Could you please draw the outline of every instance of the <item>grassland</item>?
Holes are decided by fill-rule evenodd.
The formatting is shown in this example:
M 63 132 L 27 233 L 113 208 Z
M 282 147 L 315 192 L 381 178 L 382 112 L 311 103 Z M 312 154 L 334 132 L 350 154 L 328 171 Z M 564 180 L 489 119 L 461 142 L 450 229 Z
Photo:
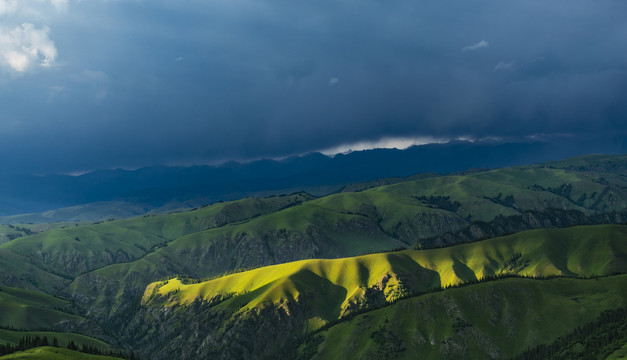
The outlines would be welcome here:
M 498 216 L 518 214 L 526 210 L 542 210 L 552 208 L 570 209 L 591 214 L 600 211 L 622 210 L 627 206 L 626 181 L 618 175 L 605 174 L 615 180 L 601 180 L 600 174 L 573 172 L 561 169 L 528 167 L 503 169 L 466 175 L 425 178 L 373 188 L 359 192 L 337 194 L 317 199 L 312 199 L 278 211 L 269 212 L 240 223 L 230 223 L 181 236 L 133 261 L 109 265 L 89 272 L 76 278 L 70 287 L 71 291 L 86 297 L 95 290 L 88 287 L 98 279 L 112 279 L 112 287 L 134 291 L 140 287 L 134 280 L 150 281 L 175 274 L 185 274 L 195 277 L 212 276 L 235 269 L 242 269 L 309 258 L 336 258 L 411 246 L 428 237 L 464 228 L 473 220 L 491 221 Z M 138 218 L 122 222 L 111 222 L 112 225 L 123 224 L 124 229 L 157 235 L 153 225 L 134 225 Z M 185 233 L 178 231 L 169 235 L 168 240 Z M 117 279 L 127 279 L 121 287 Z
M 299 348 L 302 358 L 325 359 L 343 359 L 350 358 L 373 359 L 439 359 L 444 358 L 497 359 L 508 358 L 539 344 L 547 344 L 577 327 L 595 320 L 603 311 L 623 307 L 627 304 L 627 275 L 621 275 L 591 280 L 569 279 L 534 280 L 530 279 L 506 279 L 459 288 L 399 301 L 393 305 L 356 316 L 310 338 Z
M 627 225 L 601 225 L 554 229 L 533 230 L 474 243 L 439 249 L 391 252 L 339 259 L 314 259 L 270 266 L 226 276 L 203 282 L 187 284 L 177 278 L 151 284 L 146 289 L 143 299 L 144 305 L 189 305 L 200 300 L 218 307 L 241 312 L 269 305 L 279 306 L 305 298 L 313 305 L 314 315 L 320 325 L 365 307 L 391 302 L 410 294 L 501 275 L 512 274 L 537 277 L 552 276 L 591 276 L 627 272 Z
M 16 263 L 29 264 L 27 269 L 12 266 L 12 272 L 3 272 L 4 284 L 36 288 L 56 294 L 79 276 L 112 265 L 139 262 L 138 267 L 147 267 L 159 277 L 174 273 L 184 273 L 194 276 L 211 276 L 230 270 L 317 257 L 330 258 L 350 256 L 402 247 L 423 246 L 421 241 L 436 235 L 459 230 L 469 225 L 471 221 L 491 221 L 497 217 L 519 214 L 527 210 L 568 209 L 590 214 L 602 211 L 621 211 L 627 208 L 627 178 L 619 174 L 581 172 L 535 166 L 511 168 L 461 175 L 422 178 L 350 193 L 340 193 L 317 199 L 303 194 L 262 199 L 246 199 L 233 202 L 217 204 L 190 212 L 144 217 L 56 229 L 18 238 L 0 245 L 0 263 L 3 270 Z M 135 265 L 131 264 L 99 274 L 131 272 Z M 151 264 L 164 264 L 158 269 Z
M 3 356 L 0 357 L 1 360 L 33 359 L 50 360 L 119 360 L 119 358 L 88 354 L 66 349 L 50 347 L 39 347 Z
M 12 240 L 29 234 L 30 233 L 28 229 L 18 228 L 12 226 L 4 225 L 0 225 L 0 244 L 7 242 Z
M 572 171 L 604 173 L 609 173 L 623 175 L 627 172 L 627 155 L 618 155 L 614 156 L 602 155 L 585 155 L 557 161 L 553 161 L 537 165 L 540 167 L 566 169 Z
M 605 360 L 622 360 L 627 359 L 627 342 L 626 344 L 606 358 Z
M 22 338 L 27 337 L 34 337 L 38 336 L 42 338 L 45 336 L 50 341 L 55 338 L 56 338 L 60 347 L 67 347 L 70 342 L 74 342 L 79 347 L 84 345 L 94 347 L 104 351 L 111 350 L 111 346 L 107 343 L 101 340 L 88 336 L 82 334 L 66 332 L 46 331 L 20 331 L 0 329 L 0 343 L 6 344 L 17 345 Z
M 312 259 L 270 266 L 203 281 L 177 278 L 153 283 L 146 288 L 139 313 L 146 332 L 138 344 L 160 354 L 159 359 L 182 353 L 185 358 L 267 358 L 272 357 L 393 359 L 423 356 L 428 359 L 451 358 L 507 358 L 539 344 L 546 344 L 597 318 L 601 312 L 627 306 L 627 225 L 599 225 L 566 228 L 533 230 L 498 238 L 440 249 L 395 251 L 340 259 Z M 156 336 L 145 323 L 162 326 L 163 333 Z M 153 348 L 155 335 L 159 340 L 159 348 Z M 457 283 L 460 287 L 440 289 Z M 477 282 L 482 277 L 490 281 Z
M 317 199 L 304 193 L 260 199 L 252 198 L 217 204 L 186 212 L 55 228 L 0 243 L 0 285 L 39 290 L 74 300 L 80 310 L 112 332 L 122 332 L 121 339 L 149 350 L 155 345 L 169 347 L 172 356 L 186 343 L 190 351 L 202 345 L 215 350 L 225 343 L 251 346 L 237 349 L 252 355 L 259 344 L 247 344 L 251 329 L 270 329 L 255 342 L 271 341 L 272 329 L 283 326 L 289 336 L 301 336 L 334 322 L 417 293 L 503 274 L 580 277 L 627 271 L 627 226 L 609 225 L 534 230 L 494 239 L 446 248 L 379 253 L 402 247 L 430 248 L 439 244 L 427 242 L 433 237 L 466 229 L 476 221 L 490 222 L 534 210 L 535 227 L 542 227 L 542 216 L 553 217 L 552 209 L 571 210 L 585 216 L 607 215 L 614 223 L 627 208 L 627 170 L 624 157 L 593 157 L 556 163 L 443 176 L 416 177 L 383 182 L 388 185 L 369 188 L 356 186 L 360 191 L 344 192 Z M 0 297 L 12 311 L 10 316 L 0 315 L 0 324 L 34 324 L 43 327 L 65 321 L 66 325 L 82 320 L 67 312 L 59 299 L 28 296 L 13 289 Z M 148 325 L 167 330 L 165 335 L 155 333 Z M 560 219 L 550 219 L 550 226 L 560 226 Z M 254 356 L 272 355 L 269 348 Z M 197 331 L 185 333 L 187 323 Z M 196 338 L 184 341 L 182 333 Z M 197 283 L 186 278 L 207 279 Z M 216 328 L 204 329 L 208 322 Z
M 0 309 L 2 309 L 0 316 L 0 327 L 5 328 L 11 328 L 24 330 L 33 329 L 52 329 L 57 328 L 61 325 L 65 326 L 69 323 L 77 324 L 85 320 L 84 318 L 67 312 L 70 305 L 68 301 L 57 298 L 43 293 L 16 288 L 4 287 L 0 287 Z
M 257 199 L 252 198 L 226 203 L 222 203 L 188 212 L 164 215 L 146 216 L 126 220 L 112 221 L 97 224 L 54 229 L 16 239 L 0 245 L 0 274 L 3 275 L 5 285 L 17 285 L 27 288 L 36 288 L 51 293 L 57 293 L 78 275 L 115 263 L 123 263 L 139 259 L 169 242 L 187 234 L 253 218 L 267 212 L 271 212 L 297 204 L 309 198 L 307 195 L 298 194 L 291 196 Z
M 105 350 L 110 350 L 109 344 L 95 338 L 66 331 L 70 329 L 87 325 L 89 320 L 71 313 L 71 302 L 39 292 L 16 288 L 6 287 L 0 287 L 0 344 L 16 345 L 23 337 L 46 337 L 51 341 L 56 338 L 60 346 L 66 346 L 72 341 L 79 346 L 85 345 Z M 94 329 L 93 323 L 90 327 Z

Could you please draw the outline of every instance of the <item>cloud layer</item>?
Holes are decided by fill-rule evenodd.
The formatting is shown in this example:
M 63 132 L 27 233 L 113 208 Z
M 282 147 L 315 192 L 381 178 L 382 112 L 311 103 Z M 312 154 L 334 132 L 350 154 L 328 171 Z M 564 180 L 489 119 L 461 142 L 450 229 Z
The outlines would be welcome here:
M 529 1 L 510 3 L 494 0 L 439 2 L 296 0 L 220 0 L 207 2 L 139 1 L 106 1 L 0 0 L 0 168 L 29 172 L 74 171 L 105 167 L 205 163 L 234 159 L 284 156 L 322 149 L 354 149 L 356 144 L 380 146 L 379 139 L 394 139 L 399 144 L 408 139 L 508 138 L 526 139 L 535 134 L 570 134 L 576 138 L 598 137 L 620 149 L 625 146 L 627 104 L 627 24 L 624 20 L 627 1 L 611 0 L 598 3 L 581 0 Z

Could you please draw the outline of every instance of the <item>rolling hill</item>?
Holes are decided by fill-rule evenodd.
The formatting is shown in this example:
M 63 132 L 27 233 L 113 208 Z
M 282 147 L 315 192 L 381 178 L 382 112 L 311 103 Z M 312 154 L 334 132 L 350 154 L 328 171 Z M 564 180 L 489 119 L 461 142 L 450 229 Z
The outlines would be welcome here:
M 55 229 L 19 238 L 0 245 L 0 263 L 13 265 L 3 267 L 5 274 L 4 282 L 8 285 L 17 285 L 53 292 L 67 285 L 68 281 L 81 274 L 114 263 L 127 262 L 141 258 L 166 243 L 184 235 L 235 222 L 243 221 L 260 215 L 294 205 L 312 197 L 298 193 L 297 195 L 259 199 L 252 198 L 226 203 L 222 203 L 188 212 L 153 216 L 145 216 L 127 220 L 112 221 L 91 225 L 77 226 Z M 20 267 L 19 263 L 29 264 Z
M 30 359 L 37 360 L 35 359 L 46 360 L 122 360 L 119 358 L 115 357 L 87 354 L 76 351 L 61 348 L 49 347 L 38 347 L 35 348 L 15 353 L 3 356 L 0 356 L 0 359 L 5 360 Z
M 17 288 L 0 287 L 0 344 L 17 345 L 20 340 L 26 337 L 47 337 L 51 343 L 55 338 L 60 346 L 65 347 L 72 341 L 80 347 L 84 345 L 99 349 L 106 352 L 112 348 L 108 343 L 84 334 L 96 334 L 103 338 L 107 338 L 99 325 L 82 316 L 76 314 L 77 309 L 68 301 L 44 293 Z
M 514 229 L 569 226 L 584 223 L 622 223 L 627 221 L 627 215 L 622 213 L 627 207 L 627 179 L 619 168 L 606 166 L 622 157 L 606 157 L 589 158 L 589 167 L 609 172 L 595 172 L 578 165 L 577 170 L 565 170 L 556 165 L 539 165 L 474 172 L 464 175 L 420 177 L 354 192 L 345 192 L 319 198 L 300 193 L 292 195 L 257 199 L 253 198 L 213 205 L 189 212 L 142 217 L 56 229 L 18 238 L 0 245 L 0 270 L 3 274 L 2 284 L 40 290 L 74 299 L 82 307 L 89 310 L 99 321 L 123 321 L 125 312 L 139 302 L 146 284 L 158 279 L 178 274 L 200 277 L 213 276 L 229 271 L 310 258 L 335 258 L 406 247 L 430 248 L 505 234 L 513 228 L 500 226 L 494 231 L 475 232 L 476 224 L 493 222 L 534 212 L 525 224 Z M 473 233 L 473 237 L 437 238 L 465 229 Z M 565 162 L 561 167 L 573 167 Z
M 440 241 L 432 237 L 469 228 L 474 232 L 475 219 L 490 223 L 507 215 L 516 216 L 535 210 L 524 229 L 531 228 L 568 226 L 583 223 L 625 223 L 627 214 L 613 212 L 625 209 L 625 181 L 622 176 L 606 174 L 603 181 L 600 174 L 530 167 L 482 172 L 465 175 L 421 179 L 368 189 L 360 192 L 342 193 L 306 201 L 238 223 L 230 224 L 188 234 L 175 239 L 134 261 L 108 265 L 79 275 L 73 281 L 65 294 L 72 297 L 89 308 L 96 308 L 97 316 L 108 321 L 119 310 L 123 312 L 129 301 L 138 302 L 145 284 L 160 278 L 181 274 L 196 277 L 214 276 L 229 271 L 310 258 L 334 258 L 405 247 L 434 247 L 468 241 L 468 239 Z M 507 226 L 492 232 L 493 237 L 507 233 Z M 575 200 L 585 197 L 593 198 L 578 205 Z M 593 221 L 588 221 L 599 214 L 610 214 Z M 559 188 L 571 189 L 560 194 Z M 125 224 L 130 224 L 137 220 L 131 219 Z M 112 221 L 114 226 L 123 221 Z
M 497 359 L 510 358 L 536 345 L 549 344 L 561 336 L 569 334 L 575 328 L 594 321 L 605 311 L 623 308 L 627 305 L 627 276 L 621 275 L 593 280 L 565 279 L 538 280 L 522 279 L 507 279 L 465 287 L 403 300 L 389 306 L 356 316 L 310 337 L 299 348 L 301 359 L 344 359 L 349 358 L 372 359 L 440 359 L 444 358 Z M 571 359 L 592 354 L 583 352 L 566 357 Z
M 279 304 L 289 301 L 297 301 L 301 294 L 322 295 L 343 294 L 345 298 L 337 297 L 313 302 L 340 305 L 328 313 L 344 316 L 348 310 L 366 300 L 364 296 L 370 291 L 371 295 L 377 292 L 382 302 L 391 302 L 409 294 L 428 291 L 485 278 L 513 274 L 535 277 L 558 276 L 575 276 L 582 277 L 627 272 L 627 225 L 599 225 L 556 229 L 531 230 L 504 237 L 439 249 L 425 250 L 410 250 L 373 254 L 350 258 L 305 260 L 270 266 L 225 276 L 204 282 L 185 284 L 178 278 L 149 285 L 144 295 L 143 303 L 148 304 L 153 301 L 164 302 L 169 306 L 190 304 L 198 300 L 208 303 L 220 302 L 222 307 L 244 308 L 251 309 L 268 303 Z M 328 322 L 336 319 L 320 317 Z
M 13 238 L 0 244 L 0 285 L 46 293 L 72 301 L 71 311 L 48 306 L 12 294 L 11 302 L 33 307 L 47 316 L 77 316 L 88 321 L 66 322 L 67 326 L 56 331 L 78 332 L 163 358 L 189 347 L 186 357 L 198 356 L 191 349 L 214 355 L 234 351 L 272 356 L 321 329 L 370 309 L 386 306 L 397 300 L 453 284 L 473 283 L 483 278 L 508 274 L 538 276 L 596 276 L 625 272 L 625 225 L 570 226 L 627 223 L 627 173 L 625 156 L 591 156 L 551 163 L 500 169 L 475 171 L 445 176 L 428 175 L 389 179 L 346 187 L 342 192 L 319 198 L 304 193 L 224 202 L 186 212 L 136 217 L 90 224 L 49 224 L 47 229 L 29 225 L 0 228 Z M 17 310 L 4 324 L 16 327 L 25 322 Z M 263 347 L 271 336 L 281 338 L 275 347 Z M 247 344 L 245 348 L 224 348 L 225 343 Z M 380 253 L 400 248 L 409 250 Z
M 290 343 L 338 320 L 350 318 L 364 311 L 382 307 L 404 298 L 435 291 L 448 286 L 476 282 L 481 279 L 512 275 L 537 277 L 566 276 L 579 278 L 627 272 L 627 226 L 603 225 L 562 229 L 534 230 L 479 242 L 432 250 L 410 250 L 331 260 L 307 260 L 261 268 L 201 282 L 172 279 L 151 284 L 147 287 L 142 300 L 144 319 L 157 319 L 168 328 L 157 336 L 158 342 L 148 333 L 146 343 L 159 343 L 158 358 L 166 358 L 179 351 L 186 351 L 189 357 L 207 357 L 228 358 L 246 350 L 241 357 L 263 358 L 290 347 Z M 627 288 L 624 276 L 600 279 L 602 291 L 597 280 L 555 279 L 556 284 L 579 284 L 560 286 L 561 297 L 567 297 L 569 286 L 572 290 L 571 297 L 590 299 L 576 301 L 580 313 L 595 301 L 597 309 L 578 321 L 562 322 L 559 329 L 551 329 L 544 322 L 509 332 L 530 337 L 536 326 L 552 335 L 545 339 L 553 339 L 584 320 L 591 321 L 603 310 L 624 306 L 627 300 Z M 560 296 L 552 294 L 556 286 L 546 285 L 553 280 L 504 279 L 468 286 L 477 289 L 500 289 L 501 284 L 523 284 L 536 299 L 547 298 L 542 304 Z M 505 339 L 494 339 L 494 332 L 486 341 L 498 343 L 497 359 L 506 347 Z M 513 349 L 509 356 L 534 344 L 532 337 Z M 521 291 L 500 290 L 514 300 Z M 233 342 L 240 344 L 225 350 L 220 344 Z M 452 289 L 441 293 L 484 291 Z M 368 341 L 362 336 L 356 336 L 355 341 Z M 523 305 L 532 309 L 533 299 Z M 466 320 L 474 324 L 479 317 Z M 432 353 L 442 355 L 439 348 Z M 328 354 L 343 354 L 334 350 Z M 347 352 L 337 358 L 347 358 Z M 278 339 L 273 341 L 263 341 L 269 338 Z
M 70 306 L 69 302 L 46 294 L 17 288 L 0 287 L 0 307 L 2 310 L 2 314 L 0 318 L 0 327 L 11 327 L 17 329 L 39 329 L 43 328 L 48 329 L 67 327 L 71 323 L 77 324 L 84 321 L 85 319 L 67 312 Z

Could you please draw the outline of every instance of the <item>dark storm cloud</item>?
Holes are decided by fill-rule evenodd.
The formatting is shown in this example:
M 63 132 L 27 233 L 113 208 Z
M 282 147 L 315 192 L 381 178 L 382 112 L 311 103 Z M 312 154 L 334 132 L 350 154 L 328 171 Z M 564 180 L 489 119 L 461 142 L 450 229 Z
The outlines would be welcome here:
M 560 134 L 620 138 L 627 130 L 627 42 L 626 3 L 620 0 L 595 2 L 576 0 L 508 2 L 496 1 L 286 1 L 114 1 L 48 2 L 42 1 L 2 2 L 15 7 L 3 14 L 1 9 L 0 58 L 0 166 L 18 171 L 46 172 L 157 164 L 192 163 L 286 155 L 330 148 L 342 144 L 398 137 L 470 138 L 520 138 Z M 20 72 L 6 61 L 13 50 L 21 51 L 26 40 L 53 56 L 51 42 L 56 52 L 52 66 L 41 66 L 46 59 L 41 49 Z M 34 25 L 18 39 L 11 32 L 25 23 Z

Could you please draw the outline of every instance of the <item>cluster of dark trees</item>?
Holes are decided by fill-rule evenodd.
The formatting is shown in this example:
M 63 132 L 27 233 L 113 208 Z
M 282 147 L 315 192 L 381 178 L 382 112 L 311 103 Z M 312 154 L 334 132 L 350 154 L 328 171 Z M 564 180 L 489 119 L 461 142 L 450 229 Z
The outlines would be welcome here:
M 627 308 L 621 308 L 615 310 L 603 312 L 599 318 L 595 321 L 576 328 L 573 332 L 559 338 L 550 344 L 546 345 L 538 345 L 513 358 L 512 360 L 534 360 L 539 359 L 566 360 L 575 359 L 588 360 L 604 359 L 617 350 L 627 341 Z
M 53 338 L 52 342 L 49 342 L 47 337 L 45 336 L 42 338 L 38 336 L 32 337 L 29 336 L 21 338 L 17 345 L 7 344 L 0 344 L 0 356 L 36 347 L 43 346 L 50 346 L 59 347 L 57 337 Z
M 17 344 L 13 345 L 8 343 L 6 344 L 0 344 L 0 356 L 9 354 L 20 351 L 24 351 L 33 348 L 47 346 L 55 347 L 59 348 L 60 346 L 57 338 L 54 336 L 50 342 L 47 336 L 39 337 L 41 336 L 26 336 L 21 338 Z M 115 351 L 103 351 L 99 348 L 94 346 L 83 344 L 79 347 L 72 339 L 66 347 L 67 349 L 95 355 L 103 355 L 132 360 L 140 360 L 132 351 L 129 353 L 122 352 L 121 350 Z

